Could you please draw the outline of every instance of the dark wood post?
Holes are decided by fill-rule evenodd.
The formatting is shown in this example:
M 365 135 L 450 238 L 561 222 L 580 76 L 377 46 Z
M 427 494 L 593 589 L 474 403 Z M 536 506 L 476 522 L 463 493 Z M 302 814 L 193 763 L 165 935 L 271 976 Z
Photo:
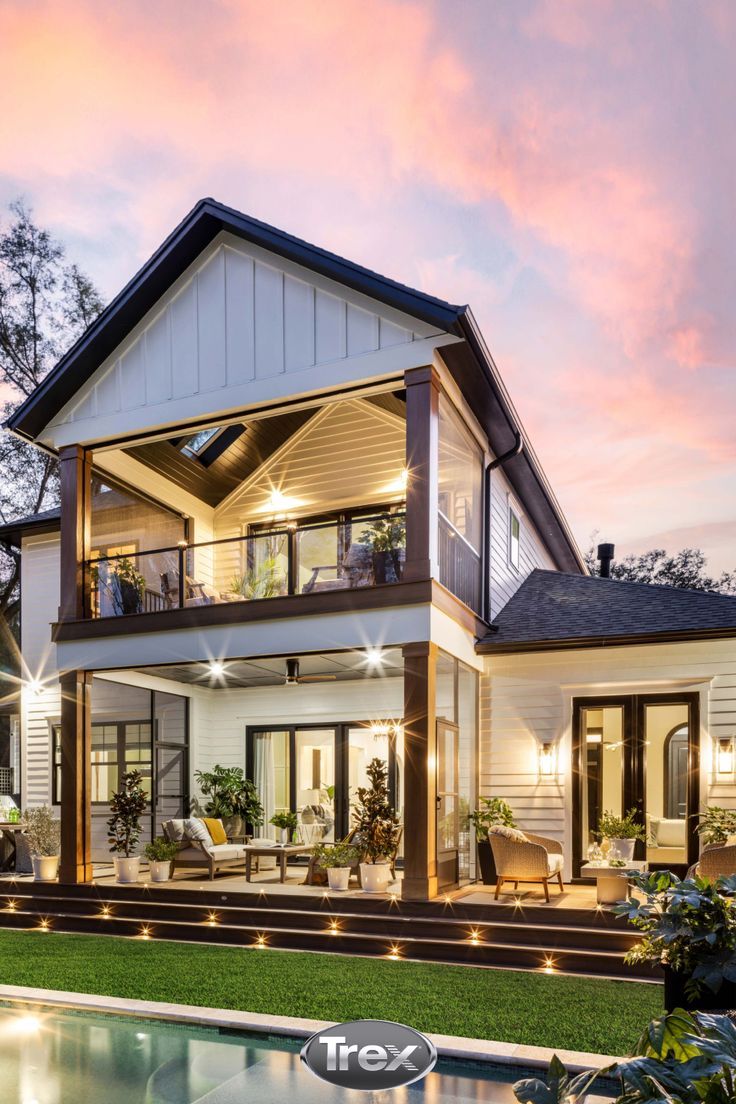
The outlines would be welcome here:
M 91 696 L 92 672 L 70 671 L 60 675 L 61 697 L 61 857 L 59 881 L 64 884 L 77 884 L 92 881 L 91 842 Z
M 404 668 L 404 875 L 402 881 L 402 897 L 411 900 L 426 900 L 436 896 L 438 887 L 437 871 L 436 808 L 436 728 L 435 705 L 437 646 L 427 641 L 403 646 Z
M 82 619 L 88 615 L 87 600 L 87 563 L 90 554 L 91 460 L 89 454 L 79 445 L 62 448 L 60 455 L 61 536 L 60 543 L 60 590 L 59 621 Z
M 406 493 L 406 558 L 404 577 L 407 581 L 428 579 L 436 575 L 437 555 L 437 475 L 438 453 L 438 419 L 440 384 L 439 376 L 432 365 L 409 370 L 405 374 L 406 400 L 406 467 L 408 475 Z

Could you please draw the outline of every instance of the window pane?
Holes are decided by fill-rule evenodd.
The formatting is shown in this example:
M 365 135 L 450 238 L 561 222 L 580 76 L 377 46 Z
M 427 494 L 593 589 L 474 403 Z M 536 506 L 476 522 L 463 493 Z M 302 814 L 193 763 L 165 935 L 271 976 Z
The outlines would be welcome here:
M 438 508 L 458 533 L 464 537 L 478 554 L 481 549 L 482 527 L 482 458 L 480 449 L 448 402 L 441 397 L 439 407 L 439 456 L 438 461 L 439 495 Z
M 619 706 L 584 708 L 582 712 L 583 765 L 584 773 L 582 829 L 583 827 L 582 853 L 585 860 L 589 846 L 595 841 L 601 814 L 606 810 L 620 817 L 623 812 L 623 773 L 624 749 L 623 708 Z
M 303 530 L 297 533 L 297 561 L 298 565 L 297 590 L 301 593 L 309 593 L 327 589 L 335 589 L 339 584 L 338 564 L 341 562 L 338 545 L 338 534 L 339 526 L 335 525 Z
M 284 812 L 290 810 L 289 779 L 289 731 L 274 731 L 255 732 L 253 750 L 253 780 L 264 810 L 264 824 L 256 829 L 257 834 L 266 837 L 272 836 L 275 830 L 270 824 L 271 817 L 278 812 Z
M 648 834 L 646 857 L 649 862 L 660 864 L 687 864 L 689 723 L 689 707 L 684 703 L 645 705 L 645 744 L 646 814 Z
M 296 787 L 295 802 L 302 838 L 307 842 L 316 842 L 322 839 L 334 840 L 334 803 L 335 769 L 334 764 L 335 734 L 332 728 L 309 730 L 297 730 L 295 740 L 296 768 Z

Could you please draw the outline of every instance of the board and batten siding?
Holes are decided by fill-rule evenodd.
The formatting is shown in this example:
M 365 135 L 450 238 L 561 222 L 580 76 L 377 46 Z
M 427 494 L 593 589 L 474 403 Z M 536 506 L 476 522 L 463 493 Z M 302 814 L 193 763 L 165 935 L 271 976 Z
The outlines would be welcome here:
M 701 801 L 736 809 L 736 778 L 726 782 L 716 779 L 713 749 L 719 737 L 736 735 L 736 643 L 731 640 L 712 641 L 603 648 L 487 657 L 481 692 L 481 748 L 480 793 L 507 798 L 521 828 L 555 837 L 565 844 L 566 878 L 571 875 L 572 825 L 571 743 L 572 735 L 572 701 L 574 697 L 673 692 L 699 692 L 701 709 Z M 558 745 L 558 772 L 556 780 L 541 782 L 538 777 L 538 748 L 546 739 Z
M 286 498 L 289 519 L 357 506 L 386 503 L 404 498 L 401 475 L 405 465 L 405 424 L 402 419 L 363 400 L 350 400 L 323 407 L 245 482 L 215 510 L 215 539 L 243 536 L 249 524 L 274 520 L 277 527 L 281 524 L 270 503 L 272 492 L 277 490 Z M 233 577 L 243 571 L 243 546 L 236 543 L 217 547 L 216 553 L 216 586 L 227 590 Z
M 525 514 L 522 506 L 512 493 L 510 485 L 502 470 L 498 469 L 491 473 L 490 560 L 490 585 L 491 619 L 495 618 L 530 573 L 536 568 L 555 570 L 556 566 L 530 520 Z M 512 567 L 509 556 L 509 528 L 510 506 L 520 518 L 519 568 Z
M 394 374 L 412 366 L 430 363 L 435 347 L 458 339 L 267 251 L 222 234 L 169 290 L 52 422 L 46 434 L 50 441 L 95 440 L 135 430 L 174 424 L 181 420 L 219 415 L 249 405 Z
M 51 623 L 57 620 L 60 588 L 59 535 L 51 534 L 24 539 L 22 545 L 22 646 L 24 679 L 41 681 L 43 687 L 38 693 L 25 686 L 21 696 L 21 752 L 22 804 L 39 805 L 50 801 L 51 724 L 60 720 L 60 688 L 57 676 L 55 645 L 51 641 Z

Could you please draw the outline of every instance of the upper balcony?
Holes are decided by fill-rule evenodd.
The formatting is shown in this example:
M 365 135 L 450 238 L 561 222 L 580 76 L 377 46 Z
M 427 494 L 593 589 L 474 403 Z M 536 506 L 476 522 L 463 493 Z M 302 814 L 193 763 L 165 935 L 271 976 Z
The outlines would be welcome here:
M 62 599 L 58 640 L 116 631 L 114 623 L 136 632 L 218 623 L 291 614 L 374 607 L 428 600 L 432 592 L 416 585 L 437 580 L 475 615 L 482 609 L 483 451 L 442 389 L 433 369 L 408 374 L 405 389 L 345 397 L 318 407 L 270 412 L 268 416 L 95 450 L 71 450 L 62 457 Z M 75 581 L 75 603 L 65 602 L 71 577 Z M 338 600 L 335 592 L 349 592 L 353 599 Z

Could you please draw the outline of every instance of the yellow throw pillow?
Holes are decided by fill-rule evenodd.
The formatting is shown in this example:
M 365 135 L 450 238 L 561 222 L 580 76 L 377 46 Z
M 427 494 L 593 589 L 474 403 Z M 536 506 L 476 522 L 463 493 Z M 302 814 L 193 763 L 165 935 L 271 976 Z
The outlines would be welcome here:
M 203 821 L 209 833 L 214 845 L 227 844 L 227 837 L 223 826 L 221 820 L 214 818 L 203 818 Z

